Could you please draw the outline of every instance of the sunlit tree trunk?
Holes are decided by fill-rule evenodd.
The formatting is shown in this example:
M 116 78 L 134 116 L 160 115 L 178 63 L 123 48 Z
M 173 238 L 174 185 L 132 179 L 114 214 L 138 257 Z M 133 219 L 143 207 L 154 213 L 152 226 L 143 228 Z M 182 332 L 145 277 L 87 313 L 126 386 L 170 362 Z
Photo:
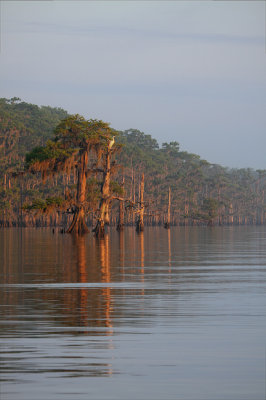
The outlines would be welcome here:
M 117 229 L 118 231 L 122 231 L 124 228 L 124 202 L 125 201 L 121 200 L 119 202 L 119 220 L 117 225 Z M 122 188 L 124 189 L 124 185 L 125 179 L 123 176 L 122 184 Z
M 3 187 L 4 191 L 6 191 L 7 185 L 7 176 L 8 175 L 4 174 L 4 182 Z
M 135 204 L 135 179 L 134 170 L 132 166 L 132 179 L 131 194 L 131 198 L 134 204 Z M 135 217 L 133 210 L 133 209 L 132 207 L 131 218 L 131 222 L 132 226 L 134 225 L 134 221 Z
M 139 208 L 137 224 L 136 228 L 137 232 L 145 231 L 144 230 L 144 208 L 145 210 L 144 201 L 144 174 L 142 174 L 141 182 L 140 184 L 140 188 L 139 193 L 140 191 L 139 200 Z
M 105 225 L 110 225 L 110 202 L 107 202 L 106 204 L 104 216 L 104 221 Z
M 88 159 L 88 152 L 86 151 L 82 153 L 80 161 L 78 167 L 78 172 L 77 195 L 77 203 L 75 213 L 71 224 L 69 228 L 67 229 L 67 233 L 83 234 L 88 232 L 88 228 L 85 221 L 85 211 L 86 189 L 86 170 Z
M 168 229 L 170 228 L 171 212 L 171 189 L 169 185 L 168 196 L 168 205 L 167 220 L 164 225 L 165 228 Z
M 185 206 L 184 211 L 185 209 L 185 214 L 184 225 L 187 226 L 189 221 L 188 220 L 189 209 L 189 205 L 187 200 L 187 196 L 185 199 Z
M 106 156 L 103 177 L 103 181 L 101 189 L 101 199 L 99 209 L 99 215 L 96 226 L 93 231 L 95 232 L 96 237 L 104 237 L 105 233 L 105 227 L 106 221 L 109 221 L 109 214 L 110 194 L 110 190 L 111 168 L 111 148 L 109 145 L 106 152 Z
M 230 203 L 229 208 L 229 221 L 228 221 L 230 225 L 233 224 L 233 207 L 232 203 Z

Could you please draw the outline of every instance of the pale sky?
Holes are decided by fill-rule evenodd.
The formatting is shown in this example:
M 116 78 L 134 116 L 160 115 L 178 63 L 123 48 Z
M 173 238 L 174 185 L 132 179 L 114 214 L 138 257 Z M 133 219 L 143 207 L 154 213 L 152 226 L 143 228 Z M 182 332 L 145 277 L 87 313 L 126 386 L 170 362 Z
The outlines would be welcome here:
M 120 130 L 135 128 L 153 136 L 160 144 L 165 141 L 179 141 L 181 149 L 198 154 L 207 161 L 231 167 L 247 167 L 266 169 L 266 98 L 265 1 L 130 1 L 1 1 L 1 12 L 0 96 L 10 98 L 14 96 L 31 103 L 61 107 L 72 113 L 78 113 L 88 118 L 95 118 L 110 122 L 112 127 Z

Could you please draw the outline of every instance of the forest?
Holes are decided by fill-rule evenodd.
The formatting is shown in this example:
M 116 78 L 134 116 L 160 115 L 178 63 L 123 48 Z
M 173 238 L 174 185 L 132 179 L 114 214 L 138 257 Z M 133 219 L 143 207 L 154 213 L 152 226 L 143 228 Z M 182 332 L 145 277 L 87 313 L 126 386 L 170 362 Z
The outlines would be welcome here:
M 181 150 L 178 142 L 163 143 L 160 147 L 154 138 L 136 129 L 118 131 L 110 127 L 109 123 L 93 119 L 87 120 L 79 115 L 69 115 L 64 109 L 29 104 L 16 97 L 11 99 L 0 98 L 0 227 L 35 227 L 50 226 L 64 232 L 73 232 L 81 234 L 93 229 L 96 236 L 103 236 L 107 225 L 116 226 L 119 231 L 125 226 L 134 225 L 138 231 L 143 230 L 145 225 L 162 225 L 166 228 L 175 225 L 238 225 L 265 224 L 266 218 L 265 192 L 266 186 L 266 170 L 254 170 L 250 168 L 233 169 L 210 163 L 197 155 Z

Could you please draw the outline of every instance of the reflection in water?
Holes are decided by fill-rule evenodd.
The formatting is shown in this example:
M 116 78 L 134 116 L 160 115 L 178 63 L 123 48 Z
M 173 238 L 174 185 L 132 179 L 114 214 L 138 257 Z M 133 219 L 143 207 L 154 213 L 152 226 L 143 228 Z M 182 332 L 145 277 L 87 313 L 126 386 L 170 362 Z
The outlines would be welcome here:
M 88 283 L 88 278 L 86 262 L 85 241 L 85 236 L 79 237 L 75 235 L 73 237 L 74 242 L 74 246 L 76 246 L 77 252 L 77 261 L 78 281 L 81 283 Z M 79 305 L 78 309 L 80 314 L 80 326 L 88 326 L 88 289 L 81 287 L 78 292 L 79 296 Z
M 104 283 L 111 283 L 110 266 L 110 248 L 109 237 L 107 234 L 105 237 L 100 239 L 95 239 L 98 243 L 99 248 L 100 252 L 100 262 L 102 277 L 101 281 Z M 111 293 L 111 288 L 107 286 L 102 288 L 102 296 L 104 300 L 103 311 L 104 315 L 103 318 L 105 326 L 109 328 L 106 332 L 106 337 L 112 337 L 113 333 L 111 317 L 112 310 Z M 107 341 L 108 349 L 111 350 L 115 347 L 114 346 L 111 338 Z M 107 370 L 109 376 L 113 374 L 112 364 L 108 364 L 108 368 Z
M 145 273 L 144 266 L 145 262 L 144 243 L 144 232 L 142 231 L 140 232 L 138 232 L 137 237 L 138 235 L 138 240 L 140 251 L 140 279 L 143 284 L 145 281 Z M 145 294 L 145 292 L 144 285 L 141 290 L 141 298 L 143 298 Z M 141 309 L 143 312 L 143 307 Z
M 125 252 L 124 245 L 124 231 L 122 230 L 120 231 L 119 232 L 119 260 L 121 276 L 123 281 L 125 280 Z
M 49 229 L 0 230 L 0 260 L 1 270 L 0 301 L 2 355 L 0 363 L 2 397 L 6 400 L 37 399 L 40 392 L 52 400 L 63 400 L 93 398 L 118 398 L 129 399 L 136 398 L 171 399 L 176 398 L 237 399 L 264 398 L 264 357 L 266 322 L 266 280 L 265 276 L 266 254 L 266 227 L 212 228 L 173 228 L 169 229 L 149 228 L 137 235 L 133 227 L 119 233 L 111 229 L 104 239 L 96 240 L 91 234 L 80 238 L 52 233 Z
M 106 285 L 101 289 L 89 289 L 86 284 L 89 282 L 89 277 L 106 284 L 111 282 L 110 257 L 110 245 L 108 236 L 102 239 L 95 239 L 95 245 L 94 252 L 96 249 L 96 258 L 91 255 L 94 260 L 93 265 L 89 259 L 89 254 L 86 254 L 86 249 L 87 241 L 86 236 L 81 237 L 73 236 L 72 246 L 76 253 L 76 276 L 73 280 L 73 264 L 71 258 L 65 269 L 68 281 L 75 281 L 84 285 L 79 286 L 79 290 L 64 290 L 66 295 L 65 300 L 67 304 L 63 305 L 62 309 L 68 310 L 75 310 L 75 312 L 67 315 L 74 319 L 70 325 L 77 326 L 91 327 L 95 326 L 108 328 L 105 333 L 111 336 L 113 332 L 112 327 L 111 315 L 112 311 L 112 299 L 110 286 Z M 92 332 L 88 329 L 81 331 L 85 334 Z M 97 274 L 100 270 L 100 276 Z M 88 271 L 90 269 L 90 277 Z M 68 319 L 67 323 L 71 322 Z
M 100 259 L 102 276 L 101 282 L 105 283 L 111 283 L 110 266 L 110 256 L 109 241 L 109 237 L 107 234 L 104 238 L 99 240 Z M 104 301 L 104 308 L 103 308 L 105 316 L 104 315 L 104 320 L 107 327 L 112 328 L 111 315 L 112 310 L 111 297 L 111 288 L 107 286 L 102 289 L 102 294 Z M 107 335 L 112 335 L 113 331 L 111 329 L 107 331 Z
M 169 268 L 168 270 L 169 274 L 169 278 L 171 275 L 171 230 L 169 229 L 167 230 L 168 234 L 168 264 Z
M 144 282 L 144 232 L 140 232 L 139 234 L 140 244 L 140 261 L 142 282 Z

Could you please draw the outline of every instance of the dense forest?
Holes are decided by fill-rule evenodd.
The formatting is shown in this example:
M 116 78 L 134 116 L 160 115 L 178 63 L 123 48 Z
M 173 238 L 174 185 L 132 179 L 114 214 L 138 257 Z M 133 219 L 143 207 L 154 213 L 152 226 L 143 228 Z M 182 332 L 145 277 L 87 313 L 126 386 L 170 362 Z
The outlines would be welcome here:
M 178 142 L 163 143 L 161 148 L 154 138 L 136 129 L 129 129 L 125 131 L 115 131 L 108 123 L 97 120 L 87 120 L 78 115 L 69 115 L 64 109 L 29 104 L 17 98 L 8 99 L 2 98 L 0 104 L 0 227 L 21 226 L 45 226 L 60 227 L 63 231 L 83 233 L 87 231 L 89 226 L 93 227 L 96 235 L 103 235 L 105 225 L 116 225 L 119 230 L 125 225 L 135 225 L 139 231 L 146 225 L 163 225 L 167 228 L 171 225 L 196 225 L 265 224 L 266 220 L 265 190 L 266 186 L 266 170 L 255 170 L 247 168 L 231 169 L 207 162 L 196 155 L 181 150 Z

